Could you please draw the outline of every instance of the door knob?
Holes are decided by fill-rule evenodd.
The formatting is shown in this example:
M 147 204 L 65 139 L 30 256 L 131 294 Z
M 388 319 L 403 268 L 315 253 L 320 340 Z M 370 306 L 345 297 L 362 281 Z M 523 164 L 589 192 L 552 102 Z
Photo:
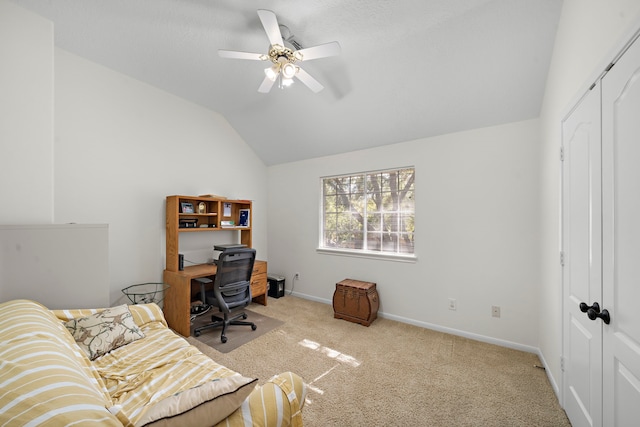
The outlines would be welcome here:
M 582 302 L 579 305 L 580 310 L 584 313 L 588 313 L 588 310 L 592 310 L 596 313 L 600 313 L 600 307 L 598 303 L 594 302 L 592 306 L 588 306 L 586 303 Z
M 594 309 L 590 308 L 587 310 L 587 314 L 589 318 L 589 319 L 594 320 L 597 318 L 601 318 L 605 324 L 609 324 L 610 322 L 610 315 L 607 309 L 602 310 L 601 312 L 596 312 Z

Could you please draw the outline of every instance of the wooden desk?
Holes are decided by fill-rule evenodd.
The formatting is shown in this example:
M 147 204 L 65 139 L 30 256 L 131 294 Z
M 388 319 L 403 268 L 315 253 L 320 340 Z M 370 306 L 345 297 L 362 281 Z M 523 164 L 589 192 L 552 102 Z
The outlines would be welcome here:
M 192 293 L 192 280 L 199 278 L 213 276 L 216 274 L 217 268 L 214 264 L 202 264 L 185 267 L 183 271 L 176 271 L 164 270 L 163 278 L 165 283 L 169 284 L 170 286 L 165 293 L 163 304 L 163 308 L 164 314 L 170 328 L 182 335 L 186 337 L 190 336 L 190 324 Z M 267 261 L 255 260 L 251 281 L 251 286 L 253 301 L 267 306 Z

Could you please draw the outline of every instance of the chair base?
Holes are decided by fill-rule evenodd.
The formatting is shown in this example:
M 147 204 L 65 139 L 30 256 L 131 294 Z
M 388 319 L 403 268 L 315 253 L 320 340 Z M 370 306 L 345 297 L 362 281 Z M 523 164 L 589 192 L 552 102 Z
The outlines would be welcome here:
M 255 323 L 247 321 L 237 320 L 241 318 L 246 320 L 247 316 L 246 313 L 242 312 L 230 318 L 226 319 L 218 317 L 214 315 L 211 318 L 213 322 L 194 329 L 194 334 L 196 338 L 201 335 L 202 331 L 218 327 L 222 327 L 221 338 L 222 343 L 227 343 L 227 338 L 225 334 L 228 325 L 238 325 L 251 326 L 251 329 L 255 331 L 257 329 L 257 325 Z

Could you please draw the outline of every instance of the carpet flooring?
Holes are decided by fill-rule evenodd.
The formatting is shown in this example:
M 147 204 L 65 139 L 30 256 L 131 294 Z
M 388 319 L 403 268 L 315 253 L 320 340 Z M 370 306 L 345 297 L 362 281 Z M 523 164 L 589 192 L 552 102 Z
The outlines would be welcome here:
M 190 336 L 189 341 L 219 363 L 245 375 L 259 378 L 261 384 L 276 373 L 290 371 L 298 373 L 309 386 L 303 413 L 305 427 L 350 426 L 515 426 L 566 427 L 570 424 L 554 393 L 544 370 L 534 367 L 542 364 L 536 355 L 430 330 L 378 317 L 369 327 L 333 318 L 332 306 L 287 295 L 281 299 L 268 298 L 268 306 L 250 305 L 251 311 L 282 321 L 281 325 L 228 353 L 221 353 Z

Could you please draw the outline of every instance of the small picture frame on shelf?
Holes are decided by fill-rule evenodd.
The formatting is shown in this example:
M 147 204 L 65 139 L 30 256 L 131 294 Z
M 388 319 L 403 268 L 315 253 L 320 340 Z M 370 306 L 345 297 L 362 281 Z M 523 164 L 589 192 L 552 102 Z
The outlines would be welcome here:
M 181 210 L 182 213 L 194 213 L 194 208 L 193 203 L 189 202 L 180 202 Z
M 238 227 L 249 227 L 250 225 L 250 209 L 240 209 L 239 212 L 239 216 Z

